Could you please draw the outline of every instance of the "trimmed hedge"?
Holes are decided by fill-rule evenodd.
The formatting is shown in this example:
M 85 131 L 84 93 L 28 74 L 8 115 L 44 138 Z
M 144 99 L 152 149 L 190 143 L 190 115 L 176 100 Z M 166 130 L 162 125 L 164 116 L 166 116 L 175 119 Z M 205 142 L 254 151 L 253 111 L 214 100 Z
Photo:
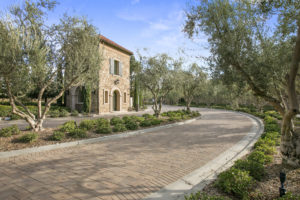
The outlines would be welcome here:
M 212 196 L 208 195 L 205 193 L 198 191 L 200 192 L 198 192 L 194 194 L 193 193 L 188 196 L 185 196 L 185 200 L 230 200 L 229 198 L 220 196 Z
M 97 121 L 95 120 L 84 120 L 80 122 L 79 126 L 81 129 L 90 130 L 94 129 L 96 127 Z
M 259 163 L 255 162 L 251 160 L 245 159 L 247 160 L 237 160 L 234 165 L 233 167 L 237 169 L 239 169 L 244 171 L 248 171 L 250 176 L 257 180 L 261 180 L 264 176 L 265 174 L 265 170 L 263 165 Z
M 135 121 L 131 119 L 125 122 L 125 124 L 126 128 L 129 130 L 137 130 L 139 127 L 138 123 Z

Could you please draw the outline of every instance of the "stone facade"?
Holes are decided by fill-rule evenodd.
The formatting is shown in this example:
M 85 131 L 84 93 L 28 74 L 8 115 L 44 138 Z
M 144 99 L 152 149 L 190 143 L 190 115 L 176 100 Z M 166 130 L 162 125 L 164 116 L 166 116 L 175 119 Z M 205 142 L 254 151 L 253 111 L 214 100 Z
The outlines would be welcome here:
M 103 36 L 100 36 L 101 40 L 100 47 L 101 51 L 100 51 L 103 55 L 103 60 L 101 64 L 101 69 L 99 72 L 99 87 L 96 91 L 92 92 L 92 100 L 91 111 L 94 113 L 104 113 L 116 111 L 127 111 L 130 106 L 130 59 L 132 52 L 117 44 L 107 38 Z M 77 109 L 80 111 L 82 102 L 80 102 L 80 91 L 77 86 L 76 88 L 72 88 L 68 91 L 66 100 L 67 106 L 71 108 L 72 110 Z

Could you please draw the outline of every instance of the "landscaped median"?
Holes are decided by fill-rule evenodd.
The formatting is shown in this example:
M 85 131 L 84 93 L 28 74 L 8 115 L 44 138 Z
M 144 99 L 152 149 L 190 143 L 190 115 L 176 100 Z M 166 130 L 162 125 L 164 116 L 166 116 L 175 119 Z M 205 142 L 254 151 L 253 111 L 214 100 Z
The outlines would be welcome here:
M 68 121 L 61 126 L 54 129 L 47 129 L 44 131 L 37 133 L 29 131 L 20 131 L 16 125 L 10 127 L 4 128 L 0 130 L 0 151 L 7 151 L 47 145 L 51 144 L 62 143 L 106 136 L 112 134 L 119 134 L 125 132 L 165 125 L 194 118 L 199 117 L 200 113 L 195 111 L 189 112 L 182 110 L 175 111 L 163 112 L 159 118 L 149 114 L 145 114 L 141 116 L 125 116 L 122 118 L 118 117 L 114 117 L 110 119 L 101 118 L 85 120 L 81 121 L 78 125 L 75 121 Z
M 280 185 L 279 178 L 279 171 L 283 170 L 283 165 L 274 167 L 274 165 L 280 165 L 278 162 L 278 147 L 280 143 L 280 128 L 277 120 L 282 118 L 274 111 L 269 111 L 264 113 L 258 114 L 255 112 L 250 113 L 261 117 L 263 116 L 265 127 L 264 132 L 255 144 L 251 153 L 245 157 L 236 161 L 232 167 L 227 170 L 220 173 L 215 181 L 206 187 L 203 191 L 185 196 L 185 200 L 218 200 L 239 199 L 248 200 L 246 199 L 257 200 L 280 199 L 298 200 L 300 199 L 299 195 L 289 192 L 284 197 L 278 198 L 279 193 L 278 189 Z M 291 174 L 296 173 L 296 177 L 289 177 L 289 179 L 299 180 L 300 171 L 287 168 L 284 169 Z M 299 182 L 290 184 L 291 188 L 300 186 Z M 277 159 L 277 162 L 273 161 L 274 155 Z M 274 183 L 276 190 L 274 191 Z M 298 191 L 296 190 L 291 192 Z

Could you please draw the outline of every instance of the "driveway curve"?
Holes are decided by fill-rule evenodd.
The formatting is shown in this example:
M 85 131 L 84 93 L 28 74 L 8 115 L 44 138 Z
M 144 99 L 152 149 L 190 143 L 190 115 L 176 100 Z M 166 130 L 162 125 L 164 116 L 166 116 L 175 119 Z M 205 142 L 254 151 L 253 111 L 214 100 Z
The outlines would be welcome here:
M 12 158 L 8 161 L 0 160 L 0 199 L 44 199 L 62 199 L 107 200 L 134 200 L 141 199 L 201 167 L 240 141 L 251 129 L 253 125 L 249 118 L 238 113 L 206 109 L 197 109 L 202 113 L 202 118 L 189 124 L 168 128 L 130 137 L 113 139 L 93 144 L 84 145 L 30 154 Z

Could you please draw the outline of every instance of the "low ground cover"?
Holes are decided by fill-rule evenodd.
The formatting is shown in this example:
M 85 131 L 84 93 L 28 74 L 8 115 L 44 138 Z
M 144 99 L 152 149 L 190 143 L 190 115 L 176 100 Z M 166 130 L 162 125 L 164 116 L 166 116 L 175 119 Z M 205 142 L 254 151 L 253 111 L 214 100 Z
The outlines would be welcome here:
M 265 126 L 264 132 L 255 144 L 251 153 L 243 158 L 236 161 L 234 165 L 229 169 L 219 174 L 217 179 L 209 185 L 201 192 L 194 194 L 186 195 L 185 200 L 197 200 L 201 199 L 210 200 L 235 199 L 267 200 L 272 199 L 279 199 L 300 200 L 300 169 L 293 169 L 287 166 L 282 165 L 279 151 L 280 137 L 280 127 L 277 120 L 281 119 L 280 115 L 274 111 L 265 111 L 267 112 L 257 114 L 256 110 L 244 109 L 240 110 L 241 111 L 250 113 L 257 116 L 263 117 Z M 280 185 L 279 174 L 282 170 L 286 171 L 288 180 L 286 184 L 288 193 L 280 199 L 278 189 Z
M 79 140 L 85 138 L 92 138 L 99 137 L 111 134 L 121 133 L 127 131 L 135 130 L 172 123 L 200 116 L 200 112 L 189 112 L 181 110 L 162 113 L 162 116 L 158 118 L 152 115 L 148 114 L 141 116 L 125 116 L 122 118 L 118 117 L 114 117 L 111 119 L 100 118 L 96 119 L 84 120 L 77 124 L 76 122 L 71 120 L 56 128 L 49 128 L 35 135 L 34 135 L 29 131 L 20 131 L 17 126 L 8 127 L 0 130 L 0 151 L 5 151 L 43 145 Z

